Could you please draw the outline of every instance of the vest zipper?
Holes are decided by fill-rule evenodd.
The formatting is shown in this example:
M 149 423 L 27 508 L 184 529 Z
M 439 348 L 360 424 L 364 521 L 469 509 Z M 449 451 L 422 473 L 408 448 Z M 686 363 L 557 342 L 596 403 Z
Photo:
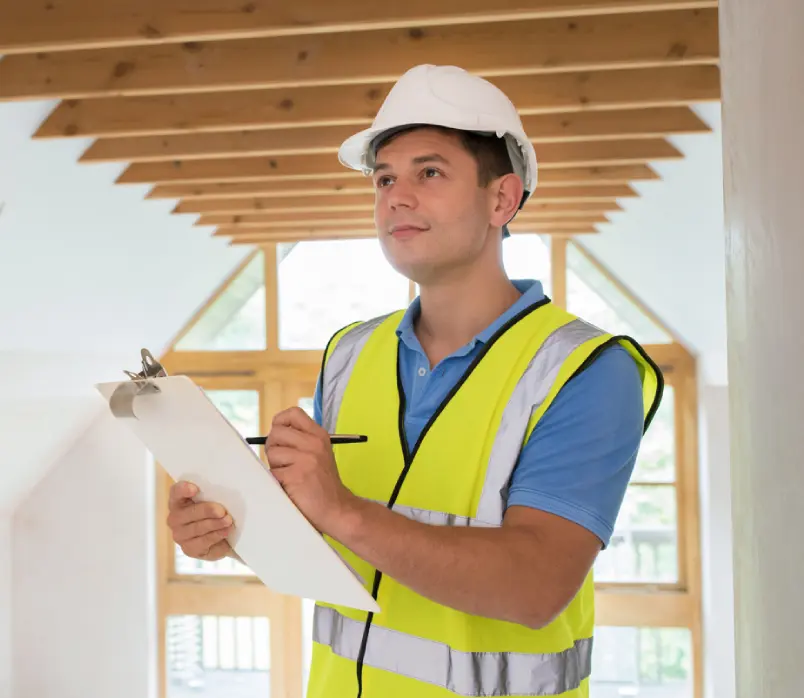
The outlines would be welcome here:
M 461 378 L 453 387 L 428 421 L 421 433 L 411 453 L 405 434 L 406 397 L 402 383 L 399 361 L 399 352 L 397 344 L 397 386 L 399 402 L 398 425 L 399 438 L 403 454 L 404 465 L 386 507 L 392 509 L 395 503 L 421 444 L 436 420 L 495 343 L 509 329 L 536 310 L 551 302 L 550 298 L 545 295 L 544 299 L 529 306 L 505 323 L 489 340 L 474 359 Z M 358 687 L 357 698 L 362 698 L 363 686 L 363 668 L 368 639 L 374 616 L 374 612 L 368 612 L 357 660 L 357 677 Z M 375 570 L 372 589 L 372 597 L 377 600 L 383 572 Z

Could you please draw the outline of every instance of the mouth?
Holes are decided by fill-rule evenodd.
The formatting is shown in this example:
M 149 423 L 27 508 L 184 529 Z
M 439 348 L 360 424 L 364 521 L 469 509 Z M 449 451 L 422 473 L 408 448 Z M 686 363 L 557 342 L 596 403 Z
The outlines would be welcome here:
M 428 228 L 411 224 L 397 224 L 390 229 L 389 234 L 396 238 L 408 238 L 416 235 L 420 233 L 425 232 Z

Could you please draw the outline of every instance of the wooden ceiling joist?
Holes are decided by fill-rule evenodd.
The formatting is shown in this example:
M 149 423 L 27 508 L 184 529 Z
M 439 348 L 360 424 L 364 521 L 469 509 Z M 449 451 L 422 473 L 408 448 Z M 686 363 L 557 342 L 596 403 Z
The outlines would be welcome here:
M 356 227 L 366 227 L 374 224 L 373 211 L 351 211 L 330 212 L 296 211 L 285 213 L 269 213 L 226 215 L 228 214 L 210 214 L 201 216 L 194 224 L 196 227 L 219 226 L 238 228 L 251 228 L 302 227 L 313 225 L 344 227 L 348 225 Z M 598 208 L 585 210 L 581 207 L 565 211 L 534 211 L 523 210 L 517 216 L 517 221 L 530 221 L 535 220 L 540 222 L 555 221 L 568 222 L 607 222 L 605 215 L 608 211 L 598 205 Z
M 192 200 L 210 198 L 237 198 L 245 196 L 272 197 L 342 195 L 372 192 L 371 182 L 361 175 L 356 174 L 347 178 L 335 179 L 328 177 L 283 181 L 267 180 L 248 182 L 219 182 L 208 184 L 172 184 L 155 186 L 146 196 L 151 199 L 183 199 Z M 631 182 L 659 180 L 658 174 L 647 165 L 618 166 L 548 170 L 540 172 L 537 193 L 550 188 L 583 187 L 602 185 L 626 185 Z
M 262 244 L 278 242 L 294 242 L 304 240 L 329 240 L 351 238 L 374 238 L 378 235 L 374 227 L 357 228 L 353 227 L 339 228 L 306 227 L 299 228 L 257 231 L 227 228 L 219 228 L 212 234 L 216 237 L 228 237 L 233 244 Z M 578 234 L 594 234 L 599 232 L 593 223 L 571 223 L 560 225 L 549 223 L 540 224 L 532 221 L 520 222 L 514 221 L 508 226 L 512 233 L 534 233 L 555 236 L 570 236 Z
M 368 126 L 391 88 L 388 82 L 372 84 L 234 91 L 222 96 L 214 93 L 162 96 L 68 100 L 61 103 L 36 132 L 37 138 L 137 136 L 178 133 L 226 131 L 260 128 L 280 128 L 347 125 Z M 683 106 L 690 103 L 717 100 L 720 94 L 719 69 L 715 66 L 706 65 L 594 71 L 497 77 L 490 80 L 505 91 L 523 115 L 596 110 Z
M 129 166 L 118 178 L 118 183 L 196 183 L 233 182 L 255 180 L 283 180 L 313 177 L 344 177 L 353 176 L 352 172 L 340 164 L 335 156 L 328 155 L 288 156 L 272 158 L 254 158 L 199 160 L 156 163 L 139 163 Z M 640 164 L 646 162 L 681 158 L 683 154 L 667 141 L 660 139 L 638 139 L 631 141 L 607 141 L 584 143 L 544 144 L 538 154 L 540 170 L 599 166 Z
M 407 27 L 417 27 L 601 14 L 716 7 L 716 0 L 410 0 L 392 5 L 361 0 L 341 0 L 337 2 L 302 0 L 286 3 L 273 0 L 120 0 L 98 3 L 88 0 L 25 2 L 18 0 L 0 0 L 0 54 L 8 54 L 171 43 L 189 41 L 235 39 Z
M 197 200 L 211 198 L 240 198 L 246 196 L 273 197 L 300 196 L 310 197 L 317 196 L 347 196 L 345 195 L 370 193 L 374 190 L 370 181 L 363 177 L 357 176 L 346 179 L 323 178 L 304 180 L 294 180 L 282 182 L 269 181 L 253 182 L 219 183 L 199 185 L 156 185 L 145 197 L 151 199 L 174 199 Z
M 173 213 L 180 214 L 236 214 L 266 212 L 271 213 L 358 211 L 373 211 L 375 195 L 369 190 L 364 194 L 318 196 L 314 198 L 307 196 L 190 199 L 182 201 L 174 208 Z M 526 210 L 552 212 L 575 210 L 595 210 L 601 207 L 617 209 L 616 199 L 635 197 L 637 192 L 625 185 L 614 186 L 551 188 L 537 189 L 526 205 Z
M 485 77 L 520 74 L 678 65 L 718 64 L 718 11 L 713 9 L 609 15 L 376 31 L 363 33 L 358 41 L 350 32 L 221 42 L 192 42 L 168 45 L 11 56 L 0 63 L 0 100 L 21 99 L 109 97 L 280 88 L 394 81 L 411 66 L 423 63 L 454 64 Z
M 231 132 L 98 139 L 93 143 L 80 159 L 84 162 L 151 162 L 216 158 L 336 153 L 341 143 L 356 131 L 354 126 L 324 126 L 311 128 L 271 129 Z M 680 134 L 708 133 L 712 129 L 687 107 L 658 108 L 582 112 L 562 114 L 528 115 L 522 118 L 524 130 L 538 146 L 545 143 L 644 138 L 648 139 Z

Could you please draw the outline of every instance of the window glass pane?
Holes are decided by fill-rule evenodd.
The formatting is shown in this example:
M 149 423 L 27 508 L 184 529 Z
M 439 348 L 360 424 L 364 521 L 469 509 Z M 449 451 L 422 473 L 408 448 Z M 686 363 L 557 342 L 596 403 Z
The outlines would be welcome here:
M 176 350 L 198 351 L 213 350 L 265 350 L 267 341 L 265 294 L 264 261 L 262 253 L 258 253 L 190 329 L 176 344 Z
M 167 663 L 168 698 L 268 698 L 270 694 L 270 624 L 267 618 L 211 616 L 168 616 L 167 623 L 166 659 Z
M 314 397 L 306 397 L 300 399 L 298 405 L 300 407 L 312 418 L 314 417 Z
M 631 482 L 674 482 L 676 477 L 675 450 L 675 431 L 674 392 L 671 386 L 665 386 L 662 402 L 647 432 L 643 437 Z
M 596 627 L 595 634 L 590 691 L 591 698 L 622 698 L 627 695 L 642 698 L 693 698 L 691 633 L 687 628 L 677 628 Z
M 503 262 L 506 272 L 511 279 L 535 279 L 542 283 L 545 295 L 551 296 L 552 291 L 551 258 L 549 240 L 542 236 L 535 234 L 513 234 L 503 242 Z
M 635 582 L 672 583 L 678 580 L 678 569 L 676 499 L 675 487 L 670 485 L 642 486 L 634 485 L 628 488 L 608 549 L 601 552 L 595 565 L 595 579 L 599 582 Z
M 567 308 L 572 313 L 610 333 L 628 335 L 641 343 L 669 343 L 673 339 L 650 318 L 579 250 L 575 243 L 570 242 L 567 247 Z
M 242 436 L 258 435 L 260 427 L 259 400 L 259 392 L 250 390 L 207 390 L 205 392 L 218 409 L 235 427 Z M 214 562 L 207 562 L 187 557 L 178 545 L 174 545 L 176 574 L 201 575 L 254 575 L 249 568 L 236 560 L 227 558 Z M 260 447 L 254 447 L 256 451 Z
M 289 251 L 285 248 L 278 257 L 279 333 L 279 347 L 284 350 L 323 349 L 330 338 L 336 331 L 352 322 L 369 319 L 407 307 L 409 300 L 409 281 L 392 268 L 385 258 L 377 239 L 354 239 L 329 241 L 304 241 L 295 244 Z

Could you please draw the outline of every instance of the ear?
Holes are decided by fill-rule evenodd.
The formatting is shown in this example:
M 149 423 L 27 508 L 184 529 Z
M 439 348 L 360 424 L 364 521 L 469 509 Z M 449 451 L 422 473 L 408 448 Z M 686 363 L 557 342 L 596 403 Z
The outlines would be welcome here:
M 524 192 L 524 186 L 522 181 L 516 174 L 508 174 L 492 182 L 489 187 L 490 195 L 490 204 L 492 208 L 490 220 L 491 225 L 495 227 L 501 227 L 510 221 L 518 211 Z

